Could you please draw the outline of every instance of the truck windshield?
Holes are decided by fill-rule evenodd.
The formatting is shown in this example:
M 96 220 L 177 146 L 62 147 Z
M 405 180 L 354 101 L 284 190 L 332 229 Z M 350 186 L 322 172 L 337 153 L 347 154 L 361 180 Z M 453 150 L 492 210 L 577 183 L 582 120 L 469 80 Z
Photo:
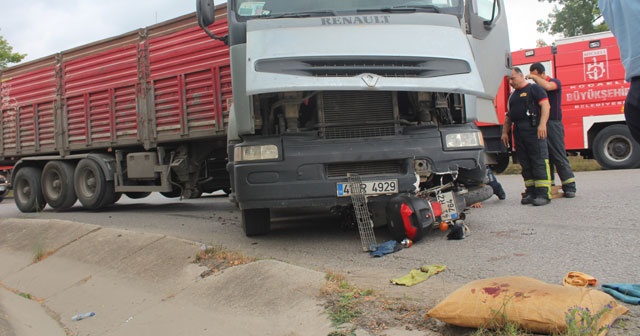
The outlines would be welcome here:
M 285 17 L 330 16 L 341 14 L 368 13 L 378 11 L 390 13 L 424 12 L 454 14 L 461 18 L 463 10 L 461 0 L 265 0 L 261 1 L 241 0 L 235 0 L 235 9 L 238 16 L 247 18 L 252 17 L 272 18 Z

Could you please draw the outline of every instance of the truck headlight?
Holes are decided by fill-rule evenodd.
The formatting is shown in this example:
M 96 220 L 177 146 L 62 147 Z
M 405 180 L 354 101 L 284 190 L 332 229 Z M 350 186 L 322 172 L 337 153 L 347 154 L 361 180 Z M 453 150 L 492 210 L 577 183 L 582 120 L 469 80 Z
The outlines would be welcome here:
M 255 145 L 253 146 L 238 146 L 234 148 L 234 161 L 238 162 L 247 161 L 270 160 L 274 160 L 279 158 L 279 151 L 277 145 Z
M 476 132 L 454 133 L 446 134 L 445 139 L 445 150 L 450 150 L 470 148 L 479 148 L 484 147 L 484 141 L 481 132 L 478 131 Z

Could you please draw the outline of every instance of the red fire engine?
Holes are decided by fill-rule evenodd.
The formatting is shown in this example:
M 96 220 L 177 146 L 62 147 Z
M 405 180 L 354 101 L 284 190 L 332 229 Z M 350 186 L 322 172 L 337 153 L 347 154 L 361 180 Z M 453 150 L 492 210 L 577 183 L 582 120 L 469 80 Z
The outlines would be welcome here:
M 522 50 L 512 52 L 512 64 L 521 68 L 526 75 L 532 63 L 539 62 L 545 66 L 547 75 L 559 79 L 562 84 L 562 111 L 567 154 L 581 155 L 585 158 L 593 158 L 605 169 L 640 168 L 640 145 L 632 139 L 624 118 L 624 102 L 630 85 L 624 79 L 625 74 L 616 40 L 610 32 L 603 32 L 562 39 L 553 46 Z M 485 135 L 487 153 L 495 160 L 495 170 L 499 172 L 504 170 L 509 162 L 509 154 L 500 142 L 500 130 L 506 111 L 510 88 L 507 79 L 496 97 L 495 104 L 500 125 L 478 124 Z

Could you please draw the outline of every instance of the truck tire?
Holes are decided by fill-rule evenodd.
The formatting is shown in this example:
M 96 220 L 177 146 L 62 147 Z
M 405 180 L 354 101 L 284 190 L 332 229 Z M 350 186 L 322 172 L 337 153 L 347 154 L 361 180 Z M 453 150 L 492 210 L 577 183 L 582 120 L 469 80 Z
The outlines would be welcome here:
M 76 193 L 74 187 L 74 171 L 75 167 L 72 163 L 63 161 L 50 161 L 44 166 L 41 177 L 42 191 L 45 200 L 52 208 L 62 210 L 70 208 L 76 203 L 77 199 Z
M 495 174 L 500 174 L 504 172 L 508 167 L 510 162 L 510 155 L 507 153 L 501 153 L 496 155 L 496 159 L 497 163 L 489 166 L 491 167 L 491 168 Z
M 270 210 L 267 208 L 260 208 L 258 209 L 248 209 L 242 210 L 242 222 L 246 236 L 256 236 L 265 235 L 269 233 L 270 229 Z
M 597 162 L 605 169 L 627 169 L 640 167 L 640 145 L 633 139 L 627 126 L 622 124 L 615 124 L 607 127 L 600 131 L 595 138 L 593 144 L 593 155 Z
M 151 193 L 149 192 L 126 192 L 125 194 L 128 198 L 133 199 L 140 199 L 148 197 Z
M 78 198 L 84 207 L 91 210 L 99 209 L 105 206 L 113 204 L 116 199 L 116 195 L 113 183 L 106 180 L 105 175 L 98 163 L 91 159 L 85 158 L 79 162 L 75 170 L 74 178 L 75 190 Z
M 41 169 L 34 167 L 22 167 L 15 174 L 13 187 L 14 191 L 14 197 L 15 203 L 19 210 L 26 213 L 37 212 L 41 211 L 46 205 L 46 204 L 41 187 Z
M 169 192 L 160 192 L 160 194 L 167 198 L 176 198 L 181 196 L 182 194 L 182 193 L 181 189 L 177 189 L 177 188 Z

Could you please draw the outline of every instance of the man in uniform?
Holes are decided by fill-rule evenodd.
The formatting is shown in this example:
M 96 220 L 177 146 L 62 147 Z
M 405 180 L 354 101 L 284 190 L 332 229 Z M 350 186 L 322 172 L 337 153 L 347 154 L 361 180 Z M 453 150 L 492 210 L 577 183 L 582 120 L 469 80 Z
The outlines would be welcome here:
M 550 189 L 551 185 L 549 168 L 547 134 L 547 125 L 550 107 L 547 94 L 540 86 L 527 82 L 520 68 L 514 67 L 509 80 L 510 84 L 515 90 L 508 99 L 508 112 L 505 120 L 501 139 L 507 147 L 509 143 L 509 131 L 513 124 L 513 131 L 517 156 L 522 169 L 522 175 L 525 183 L 526 191 L 521 201 L 522 205 L 531 204 L 538 206 L 547 205 L 550 201 Z
M 562 120 L 561 100 L 562 94 L 562 88 L 561 83 L 558 79 L 547 76 L 543 64 L 539 63 L 535 63 L 530 66 L 530 73 L 524 78 L 531 79 L 545 90 L 548 96 L 550 107 L 550 113 L 547 125 L 548 141 L 549 146 L 548 151 L 550 164 L 557 172 L 561 180 L 564 197 L 571 198 L 575 197 L 576 191 L 575 177 L 568 159 L 566 153 L 564 137 L 565 135 Z

